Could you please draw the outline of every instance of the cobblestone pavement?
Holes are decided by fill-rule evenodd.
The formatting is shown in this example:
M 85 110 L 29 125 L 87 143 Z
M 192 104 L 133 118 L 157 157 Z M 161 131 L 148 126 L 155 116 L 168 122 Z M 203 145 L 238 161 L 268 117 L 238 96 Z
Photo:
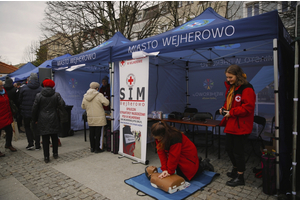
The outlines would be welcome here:
M 87 147 L 85 148 L 62 154 L 59 154 L 59 159 L 50 162 L 50 163 L 45 164 L 42 158 L 37 159 L 18 149 L 18 152 L 11 152 L 6 149 L 3 151 L 4 147 L 4 141 L 1 137 L 0 144 L 0 149 L 7 155 L 4 157 L 0 158 L 0 181 L 4 180 L 12 176 L 35 195 L 38 198 L 43 200 L 50 199 L 81 199 L 88 200 L 93 199 L 108 200 L 108 198 L 55 169 L 54 166 L 88 157 L 92 155 Z M 246 184 L 245 186 L 233 187 L 226 186 L 225 184 L 229 179 L 225 173 L 231 170 L 231 165 L 229 159 L 224 151 L 224 146 L 222 146 L 221 159 L 217 159 L 217 149 L 216 144 L 214 146 L 209 148 L 209 156 L 216 172 L 221 173 L 213 181 L 202 190 L 198 191 L 186 199 L 191 200 L 206 199 L 210 200 L 243 199 L 277 199 L 277 197 L 267 195 L 262 192 L 262 179 L 255 178 L 254 174 L 252 171 L 253 167 L 259 167 L 259 158 L 254 156 L 250 158 L 246 166 L 245 178 Z M 145 199 L 145 197 L 134 196 L 134 198 L 128 197 L 120 197 L 120 199 Z M 199 154 L 204 158 L 205 152 L 205 148 L 199 148 Z M 25 134 L 20 134 L 20 140 L 26 140 Z M 141 169 L 145 169 L 145 166 L 141 165 Z M 125 187 L 129 187 L 124 183 Z

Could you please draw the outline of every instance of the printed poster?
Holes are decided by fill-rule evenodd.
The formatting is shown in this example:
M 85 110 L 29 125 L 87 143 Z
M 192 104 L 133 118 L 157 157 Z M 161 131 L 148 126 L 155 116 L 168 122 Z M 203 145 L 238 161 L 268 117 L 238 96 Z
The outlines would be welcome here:
M 120 138 L 119 153 L 123 155 L 131 158 L 140 162 L 144 163 L 146 162 L 147 132 L 148 101 L 148 88 L 149 66 L 149 57 L 144 58 L 140 58 L 123 61 L 119 61 L 120 73 Z

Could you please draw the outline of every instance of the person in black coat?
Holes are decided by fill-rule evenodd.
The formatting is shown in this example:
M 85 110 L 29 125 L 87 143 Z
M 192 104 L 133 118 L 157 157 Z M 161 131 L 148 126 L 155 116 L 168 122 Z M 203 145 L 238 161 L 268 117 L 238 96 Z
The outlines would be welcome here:
M 18 96 L 17 88 L 13 86 L 13 80 L 9 77 L 7 76 L 5 80 L 4 87 L 4 88 L 6 91 L 9 99 L 13 101 L 16 106 L 19 107 Z
M 24 125 L 28 143 L 28 146 L 25 148 L 28 150 L 33 150 L 34 148 L 34 139 L 35 141 L 35 149 L 41 149 L 40 142 L 40 136 L 36 130 L 36 125 L 33 123 L 32 118 L 32 107 L 37 93 L 41 92 L 42 88 L 39 82 L 38 83 L 38 78 L 36 73 L 31 73 L 30 77 L 29 78 L 28 84 L 21 87 L 19 94 L 19 98 L 21 113 L 22 116 L 24 121 Z
M 47 164 L 49 161 L 49 142 L 51 137 L 53 149 L 53 155 L 54 159 L 58 159 L 58 135 L 61 131 L 61 124 L 58 115 L 57 111 L 58 107 L 65 107 L 65 103 L 60 94 L 56 92 L 53 88 L 56 84 L 50 79 L 46 79 L 42 82 L 44 87 L 41 92 L 37 94 L 33 105 L 32 112 L 32 117 L 33 121 L 37 124 L 37 128 L 39 132 L 42 137 L 43 150 L 44 154 L 44 160 Z

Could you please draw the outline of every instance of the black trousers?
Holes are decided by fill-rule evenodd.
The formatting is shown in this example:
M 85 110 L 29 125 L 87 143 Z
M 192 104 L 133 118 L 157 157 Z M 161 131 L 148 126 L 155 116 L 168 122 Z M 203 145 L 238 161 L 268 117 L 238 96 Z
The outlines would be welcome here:
M 27 139 L 28 143 L 29 146 L 33 146 L 35 140 L 35 145 L 38 149 L 40 146 L 40 136 L 37 130 L 37 125 L 33 122 L 31 117 L 24 117 L 24 125 Z
M 4 130 L 6 133 L 6 142 L 5 147 L 9 147 L 13 145 L 12 144 L 11 141 L 12 143 L 13 130 L 11 124 L 7 126 L 2 128 L 0 131 L 1 134 L 1 130 Z
M 42 135 L 42 139 L 43 149 L 44 157 L 48 157 L 49 159 L 49 151 L 50 139 L 51 137 L 52 144 L 52 148 L 53 154 L 58 154 L 58 135 L 56 134 L 53 134 L 49 135 Z
M 234 167 L 236 167 L 238 172 L 244 172 L 245 170 L 245 162 L 244 147 L 246 142 L 249 135 L 235 135 L 226 133 L 226 146 L 225 148 L 232 163 Z
M 100 142 L 101 132 L 102 126 L 90 126 L 89 129 L 89 133 L 90 145 L 91 149 L 98 150 L 100 150 Z

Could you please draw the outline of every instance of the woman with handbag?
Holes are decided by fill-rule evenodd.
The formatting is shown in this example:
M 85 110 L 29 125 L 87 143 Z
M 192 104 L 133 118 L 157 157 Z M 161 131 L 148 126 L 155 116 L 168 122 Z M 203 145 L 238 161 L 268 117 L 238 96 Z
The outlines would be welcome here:
M 51 137 L 53 148 L 53 155 L 54 159 L 58 159 L 58 135 L 61 131 L 61 125 L 57 110 L 60 107 L 64 107 L 65 103 L 60 94 L 56 92 L 53 88 L 56 84 L 50 79 L 44 79 L 43 84 L 44 88 L 36 95 L 32 110 L 32 119 L 36 122 L 39 133 L 42 137 L 43 150 L 45 163 L 49 163 L 49 147 L 50 137 Z
M 226 80 L 225 85 L 227 89 L 225 94 L 226 98 L 225 102 L 222 108 L 219 109 L 220 114 L 224 116 L 219 126 L 225 126 L 224 132 L 226 133 L 226 150 L 231 161 L 233 166 L 232 171 L 227 173 L 227 176 L 232 179 L 228 181 L 225 184 L 234 187 L 240 185 L 245 185 L 244 176 L 245 166 L 244 145 L 249 135 L 252 131 L 254 118 L 254 112 L 256 96 L 252 85 L 246 80 L 247 76 L 243 71 L 238 65 L 231 65 L 225 70 Z
M 0 79 L 0 133 L 1 131 L 1 130 L 5 130 L 6 134 L 6 139 L 5 148 L 6 148 L 13 152 L 17 151 L 12 145 L 11 143 L 12 141 L 13 132 L 11 124 L 12 124 L 13 120 L 13 115 L 10 106 L 9 98 L 6 91 L 3 87 L 3 83 Z M 5 155 L 4 153 L 0 152 L 0 157 L 4 157 Z

